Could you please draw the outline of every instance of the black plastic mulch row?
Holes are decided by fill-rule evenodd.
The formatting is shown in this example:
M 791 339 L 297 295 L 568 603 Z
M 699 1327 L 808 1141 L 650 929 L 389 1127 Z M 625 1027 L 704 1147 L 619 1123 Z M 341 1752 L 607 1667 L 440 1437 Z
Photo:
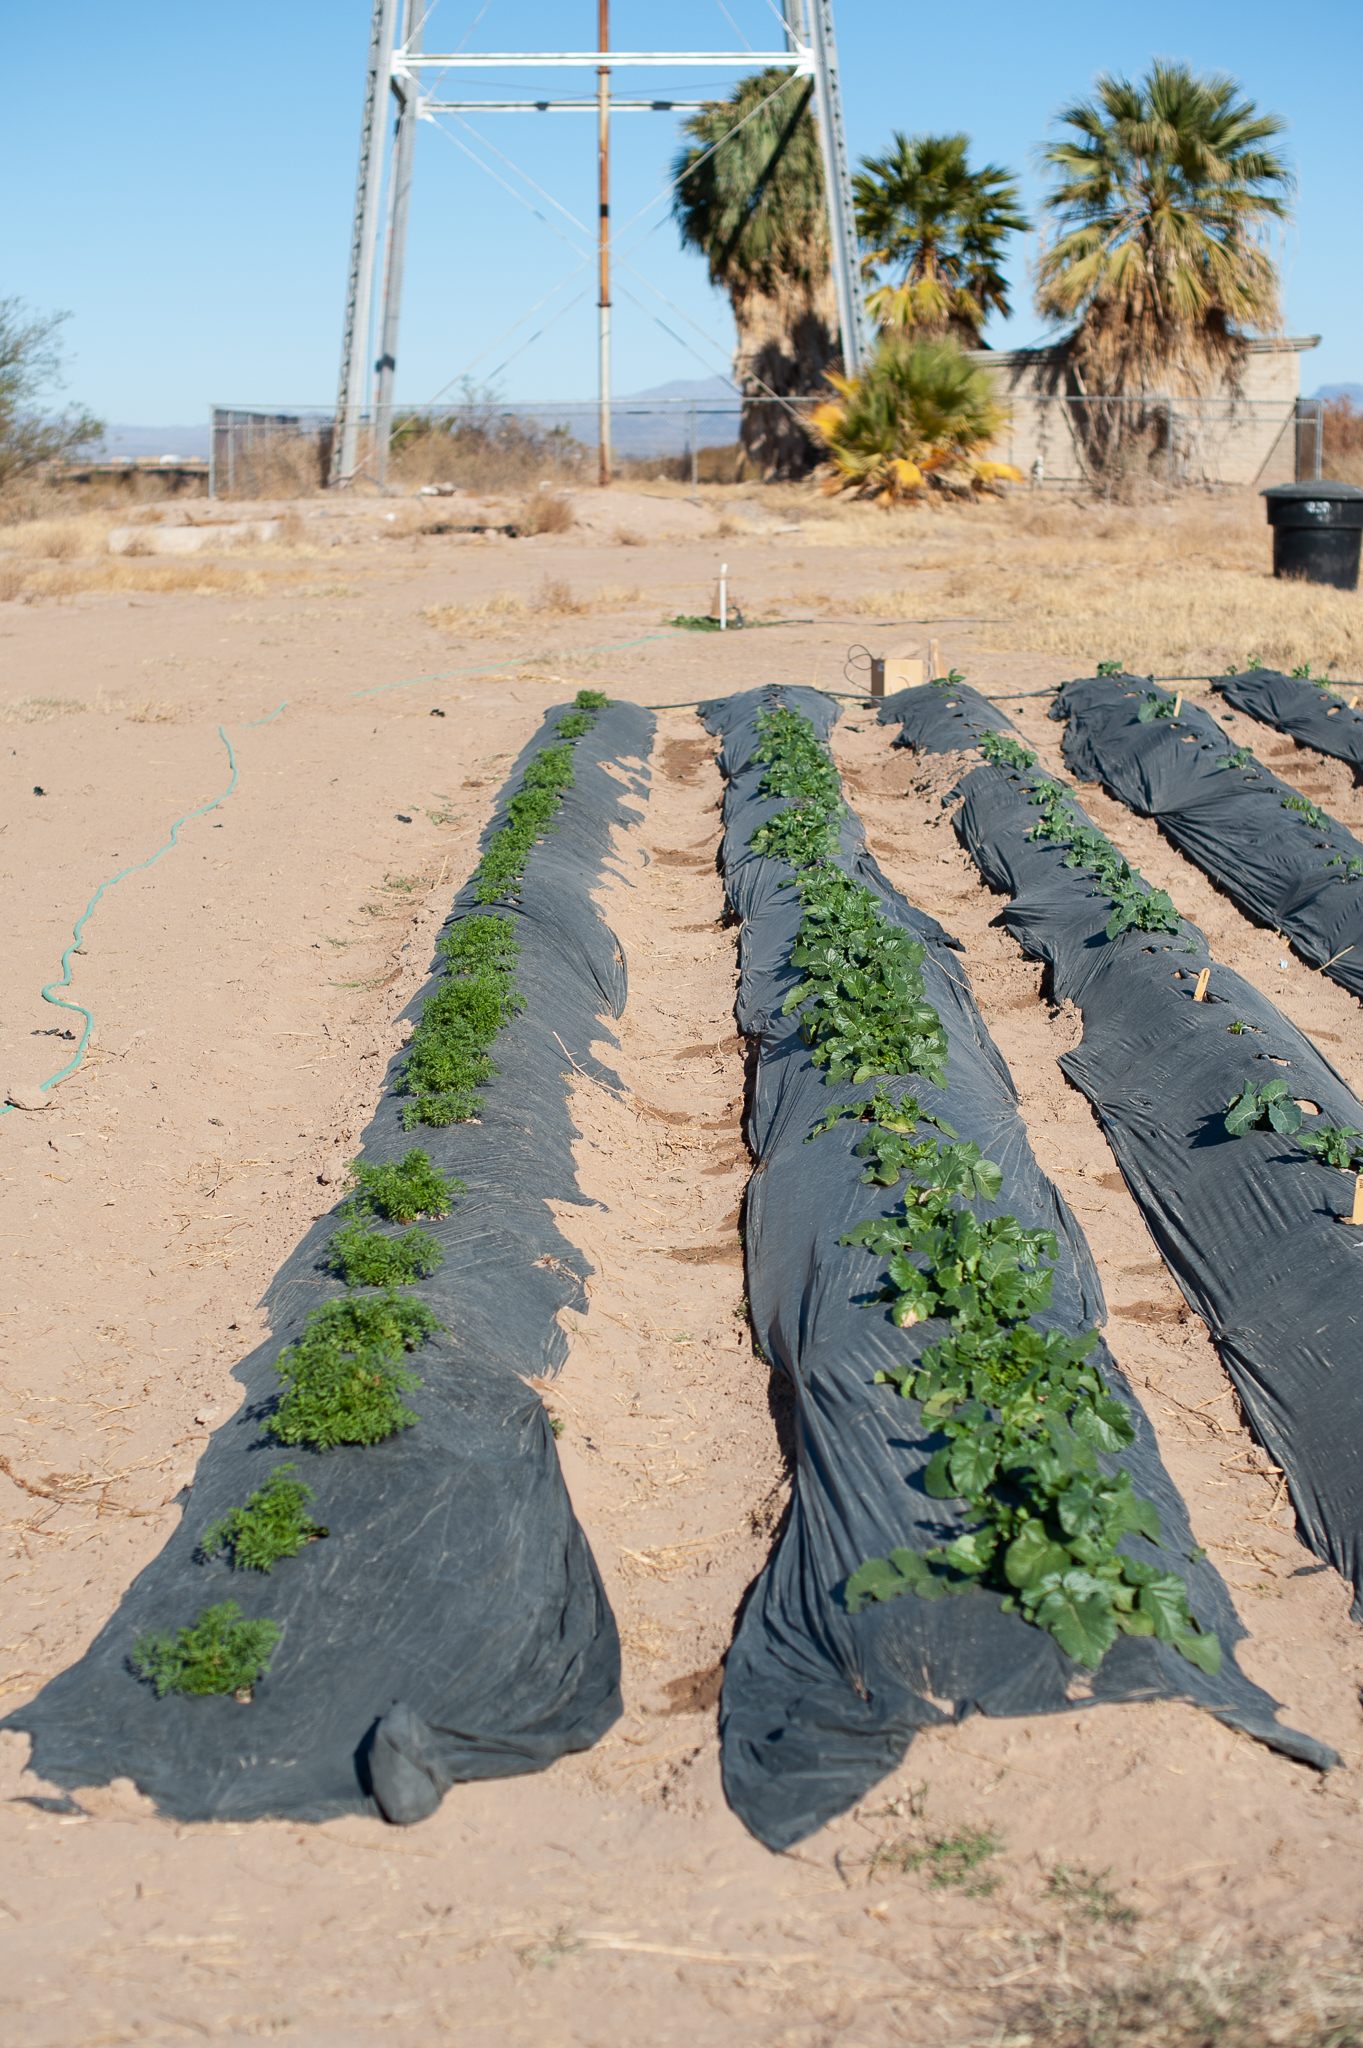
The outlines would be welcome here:
M 499 1034 L 479 1122 L 404 1131 L 398 1054 L 363 1144 L 366 1162 L 397 1160 L 414 1144 L 468 1187 L 446 1219 L 426 1225 L 444 1250 L 444 1264 L 415 1290 L 448 1328 L 408 1359 L 424 1385 L 408 1399 L 420 1422 L 374 1447 L 283 1451 L 265 1432 L 279 1387 L 273 1364 L 313 1307 L 346 1291 L 325 1269 L 335 1214 L 316 1222 L 265 1295 L 273 1334 L 235 1369 L 247 1399 L 208 1443 L 176 1533 L 137 1578 L 84 1657 L 3 1724 L 34 1736 L 33 1769 L 67 1788 L 127 1775 L 177 1819 L 320 1818 L 358 1810 L 405 1822 L 425 1817 L 452 1782 L 534 1771 L 597 1740 L 620 1714 L 618 1634 L 595 1564 L 567 1497 L 545 1408 L 525 1379 L 555 1371 L 567 1353 L 556 1311 L 585 1305 L 585 1261 L 557 1230 L 546 1199 L 579 1202 L 564 1081 L 567 1063 L 604 1075 L 590 1048 L 626 1001 L 626 967 L 618 942 L 591 902 L 616 825 L 633 821 L 624 799 L 645 792 L 654 719 L 634 706 L 612 706 L 574 746 L 574 782 L 544 843 L 530 853 L 520 902 L 504 905 L 521 943 L 516 980 L 527 1007 Z M 224 1697 L 159 1699 L 131 1673 L 128 1653 L 142 1631 L 180 1628 L 224 1598 L 283 1624 L 284 1635 L 249 1707 Z M 288 1457 L 316 1493 L 309 1512 L 331 1532 L 264 1576 L 195 1558 L 201 1534 Z M 530 758 L 553 739 L 560 706 L 515 763 L 483 842 L 501 825 Z M 480 909 L 469 883 L 455 900 L 450 923 Z M 404 1013 L 414 1018 L 440 981 L 433 976 Z
M 1172 844 L 1221 887 L 1240 910 L 1288 938 L 1302 958 L 1363 998 L 1363 844 L 1334 819 L 1322 826 L 1288 804 L 1303 798 L 1256 760 L 1234 761 L 1239 750 L 1220 724 L 1198 707 L 1183 703 L 1178 717 L 1139 718 L 1140 707 L 1153 694 L 1137 676 L 1068 682 L 1049 711 L 1051 719 L 1068 721 L 1062 745 L 1065 760 L 1079 782 L 1098 782 L 1139 815 L 1153 817 Z
M 1363 770 L 1363 713 L 1308 681 L 1261 668 L 1212 680 L 1212 686 L 1236 709 L 1314 749 Z M 1337 682 L 1331 689 L 1356 694 L 1363 686 Z
M 1048 1636 L 980 1590 L 930 1603 L 911 1596 L 848 1615 L 840 1589 L 857 1565 L 902 1544 L 923 1551 L 960 1533 L 962 1509 L 924 1493 L 922 1471 L 943 1438 L 921 1424 L 919 1405 L 873 1383 L 875 1371 L 912 1360 L 945 1329 L 937 1322 L 899 1331 L 876 1299 L 884 1266 L 864 1250 L 839 1247 L 840 1234 L 899 1205 L 896 1191 L 864 1185 L 857 1127 L 848 1120 L 807 1143 L 811 1129 L 833 1104 L 867 1096 L 870 1087 L 827 1086 L 781 1003 L 799 977 L 788 961 L 801 913 L 787 864 L 752 854 L 750 833 L 782 805 L 759 795 L 756 716 L 778 703 L 803 713 L 824 737 L 839 713 L 820 692 L 796 688 L 751 692 L 700 707 L 707 729 L 722 736 L 725 779 L 723 869 L 728 897 L 742 918 L 737 1021 L 758 1050 L 746 1131 L 756 1162 L 744 1216 L 748 1285 L 755 1332 L 794 1390 L 796 1451 L 792 1506 L 773 1553 L 746 1603 L 727 1662 L 721 1708 L 722 1771 L 728 1800 L 751 1831 L 772 1848 L 785 1848 L 852 1804 L 899 1763 L 916 1730 L 970 1716 L 1059 1712 L 1097 1701 L 1184 1697 L 1300 1759 L 1328 1767 L 1333 1753 L 1274 1720 L 1274 1703 L 1238 1670 L 1231 1648 L 1244 1635 L 1224 1583 L 1210 1561 L 1186 1562 L 1193 1547 L 1186 1509 L 1160 1458 L 1152 1426 L 1104 1346 L 1093 1355 L 1132 1411 L 1138 1437 L 1121 1461 L 1160 1513 L 1168 1568 L 1186 1574 L 1194 1613 L 1220 1634 L 1226 1656 L 1215 1681 L 1156 1640 L 1121 1636 L 1096 1673 L 1080 1670 Z M 843 824 L 840 865 L 877 894 L 886 918 L 923 941 L 926 990 L 950 1037 L 948 1090 L 916 1078 L 908 1086 L 1004 1171 L 999 1203 L 976 1203 L 980 1215 L 1007 1213 L 1058 1235 L 1053 1310 L 1042 1320 L 1075 1332 L 1106 1319 L 1100 1282 L 1078 1223 L 1032 1155 L 1010 1075 L 981 1018 L 951 936 L 887 884 L 851 816 Z
M 1104 934 L 1110 906 L 1081 869 L 1067 867 L 1065 846 L 1031 837 L 1040 812 L 1024 793 L 1027 776 L 982 765 L 963 778 L 954 830 L 991 888 L 1011 899 L 997 918 L 1029 957 L 1047 962 L 1049 997 L 1076 1003 L 1083 1017 L 1084 1040 L 1058 1063 L 1091 1104 L 1156 1244 L 1189 1303 L 1207 1324 L 1254 1433 L 1286 1477 L 1301 1540 L 1355 1587 L 1354 1618 L 1363 1620 L 1363 1232 L 1340 1223 L 1351 1207 L 1353 1178 L 1322 1167 L 1289 1138 L 1264 1129 L 1233 1139 L 1224 1132 L 1225 1111 L 1245 1080 L 1283 1079 L 1330 1125 L 1363 1126 L 1363 1107 L 1319 1050 L 1245 979 L 1213 960 L 1201 931 L 1185 920 L 1177 937 L 1129 932 L 1110 942 Z M 925 688 L 888 700 L 881 717 L 902 727 L 898 744 L 942 752 L 940 711 Z M 1211 969 L 1207 1001 L 1192 1001 L 1197 973 Z

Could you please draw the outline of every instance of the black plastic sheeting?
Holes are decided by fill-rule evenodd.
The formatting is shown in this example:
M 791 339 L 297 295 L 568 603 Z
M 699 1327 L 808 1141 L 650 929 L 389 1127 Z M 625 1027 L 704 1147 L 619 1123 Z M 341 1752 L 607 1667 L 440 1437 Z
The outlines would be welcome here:
M 1224 1112 L 1246 1079 L 1286 1078 L 1294 1096 L 1319 1108 L 1305 1123 L 1363 1127 L 1363 1108 L 1323 1054 L 1246 980 L 1213 960 L 1201 931 L 1184 920 L 1178 937 L 1130 932 L 1111 942 L 1103 935 L 1109 907 L 1083 870 L 1066 868 L 1064 846 L 1029 838 L 1039 816 L 1016 774 L 983 766 L 965 776 L 954 828 L 991 889 L 1013 899 L 997 917 L 1028 956 L 1050 964 L 1049 995 L 1079 1006 L 1084 1040 L 1058 1063 L 1093 1106 L 1132 1196 L 1188 1304 L 1206 1321 L 1255 1435 L 1285 1475 L 1302 1541 L 1355 1588 L 1354 1619 L 1363 1619 L 1363 1234 L 1339 1223 L 1351 1208 L 1354 1177 L 1326 1169 L 1290 1139 L 1264 1129 L 1233 1139 L 1224 1132 Z M 902 727 L 902 743 L 933 751 L 924 737 L 932 716 L 908 691 L 886 708 Z M 1211 974 L 1206 1002 L 1192 1002 L 1196 975 L 1206 966 Z
M 1350 707 L 1311 682 L 1261 668 L 1212 680 L 1211 686 L 1238 710 L 1281 731 L 1301 743 L 1363 770 L 1363 712 Z M 1334 693 L 1363 691 L 1363 684 L 1332 683 Z
M 280 1271 L 265 1298 L 273 1335 L 236 1368 L 247 1399 L 206 1447 L 178 1531 L 131 1587 L 84 1657 L 2 1724 L 33 1735 L 33 1770 L 65 1788 L 128 1776 L 166 1812 L 184 1820 L 379 1813 L 398 1823 L 425 1818 L 453 1782 L 531 1772 L 596 1741 L 620 1714 L 618 1634 L 594 1561 L 568 1500 L 546 1411 L 525 1377 L 555 1372 L 567 1354 L 556 1311 L 585 1305 L 585 1261 L 559 1234 L 546 1201 L 579 1202 L 563 1076 L 569 1060 L 612 1083 L 589 1049 L 627 999 L 624 955 L 590 900 L 611 850 L 611 827 L 634 821 L 623 800 L 646 792 L 654 719 L 634 706 L 614 705 L 574 747 L 575 780 L 543 845 L 531 853 L 514 919 L 521 949 L 516 980 L 527 1007 L 500 1033 L 479 1122 L 403 1131 L 403 1099 L 386 1089 L 363 1143 L 367 1162 L 395 1160 L 415 1144 L 468 1188 L 444 1221 L 426 1225 L 444 1248 L 444 1264 L 415 1290 L 448 1328 L 407 1360 L 425 1384 L 408 1399 L 420 1423 L 371 1448 L 281 1449 L 263 1430 L 280 1384 L 271 1367 L 312 1307 L 347 1290 L 324 1273 L 334 1214 L 318 1221 Z M 249 1707 L 228 1698 L 157 1697 L 130 1672 L 129 1651 L 143 1630 L 181 1627 L 224 1598 L 283 1624 L 284 1635 Z M 195 1560 L 200 1535 L 287 1457 L 316 1493 L 309 1512 L 331 1533 L 264 1575 Z M 530 757 L 552 738 L 559 707 L 516 762 L 485 840 L 501 824 Z M 455 900 L 450 922 L 478 910 L 470 883 Z M 404 1013 L 414 1017 L 439 980 L 433 977 Z
M 787 962 L 801 913 L 786 864 L 753 855 L 748 838 L 781 804 L 758 796 L 755 716 L 777 702 L 804 713 L 825 737 L 838 711 L 820 692 L 793 688 L 751 692 L 700 707 L 708 730 L 723 735 L 724 809 L 723 871 L 730 900 L 742 918 L 737 1019 L 758 1048 L 747 1133 L 756 1161 L 744 1222 L 749 1292 L 756 1335 L 795 1390 L 796 1459 L 791 1513 L 744 1609 L 726 1665 L 721 1707 L 722 1772 L 729 1802 L 751 1831 L 774 1850 L 791 1845 L 852 1804 L 899 1763 L 916 1730 L 969 1717 L 1066 1711 L 1097 1701 L 1184 1697 L 1294 1756 L 1325 1768 L 1334 1754 L 1274 1721 L 1274 1702 L 1237 1669 L 1231 1646 L 1244 1635 L 1223 1581 L 1209 1562 L 1185 1563 L 1193 1545 L 1186 1510 L 1162 1463 L 1149 1422 L 1104 1346 L 1093 1355 L 1132 1410 L 1138 1437 L 1123 1459 L 1139 1492 L 1158 1504 L 1170 1568 L 1186 1573 L 1195 1614 L 1220 1634 L 1226 1658 L 1213 1681 L 1157 1640 L 1121 1637 L 1094 1675 L 1069 1660 L 1053 1640 L 981 1590 L 927 1604 L 911 1596 L 847 1615 L 840 1588 L 857 1565 L 900 1544 L 925 1550 L 960 1533 L 959 1511 L 923 1492 L 922 1469 L 944 1439 L 921 1426 L 918 1405 L 873 1382 L 874 1371 L 915 1358 L 941 1327 L 898 1331 L 874 1299 L 884 1271 L 866 1251 L 838 1246 L 840 1233 L 898 1205 L 896 1191 L 865 1186 L 851 1120 L 807 1143 L 811 1127 L 833 1104 L 866 1096 L 867 1088 L 828 1087 L 780 1005 L 798 977 Z M 850 816 L 842 827 L 842 865 L 879 896 L 887 918 L 924 942 L 926 991 L 950 1035 L 949 1091 L 915 1078 L 911 1090 L 1003 1169 L 1003 1193 L 979 1214 L 1009 1213 L 1058 1235 L 1052 1323 L 1072 1331 L 1104 1321 L 1100 1281 L 1077 1222 L 1032 1155 L 1007 1067 L 986 1031 L 949 934 L 889 887 Z
M 1048 712 L 1053 720 L 1068 720 L 1061 751 L 1077 781 L 1099 783 L 1138 814 L 1154 818 L 1172 844 L 1216 882 L 1240 910 L 1288 938 L 1305 961 L 1363 998 L 1363 881 L 1346 873 L 1350 861 L 1363 862 L 1363 845 L 1337 820 L 1322 829 L 1284 804 L 1299 793 L 1255 760 L 1233 767 L 1222 765 L 1239 749 L 1220 724 L 1199 707 L 1183 704 L 1177 720 L 1155 717 L 1141 724 L 1138 709 L 1150 693 L 1142 678 L 1125 677 L 1068 682 Z

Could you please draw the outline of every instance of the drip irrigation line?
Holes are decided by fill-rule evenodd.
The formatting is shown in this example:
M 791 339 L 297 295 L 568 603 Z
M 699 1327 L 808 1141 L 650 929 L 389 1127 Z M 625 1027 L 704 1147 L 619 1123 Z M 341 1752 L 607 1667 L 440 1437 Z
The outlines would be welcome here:
M 221 724 L 217 732 L 227 750 L 231 773 L 228 785 L 217 797 L 178 818 L 172 826 L 166 843 L 145 860 L 131 865 L 101 883 L 73 928 L 72 940 L 62 955 L 62 978 L 45 985 L 41 992 L 44 1001 L 82 1015 L 85 1020 L 84 1030 L 73 1057 L 64 1067 L 39 1086 L 46 1092 L 75 1070 L 82 1061 L 94 1023 L 93 1015 L 86 1007 L 53 994 L 53 990 L 71 986 L 71 958 L 80 945 L 84 927 L 105 892 L 132 873 L 143 871 L 176 845 L 181 827 L 217 807 L 233 793 L 238 779 L 238 768 L 234 751 Z M 247 729 L 269 724 L 282 713 L 288 700 L 284 700 L 268 717 L 248 723 Z M 0 1114 L 7 1114 L 14 1105 L 2 1104 Z

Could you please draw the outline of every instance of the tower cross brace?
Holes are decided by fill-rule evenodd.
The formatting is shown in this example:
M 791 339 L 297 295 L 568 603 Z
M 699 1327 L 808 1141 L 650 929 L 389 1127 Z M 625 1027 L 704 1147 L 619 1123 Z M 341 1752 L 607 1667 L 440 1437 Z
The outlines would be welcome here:
M 422 48 L 426 0 L 373 0 L 330 479 L 333 485 L 348 485 L 360 470 L 361 426 L 373 403 L 375 480 L 383 483 L 387 470 L 417 122 L 462 111 L 596 113 L 598 125 L 598 341 L 600 482 L 611 481 L 609 141 L 612 112 L 693 110 L 707 103 L 673 98 L 612 98 L 609 85 L 614 72 L 682 67 L 788 68 L 793 75 L 812 77 L 828 214 L 830 252 L 844 369 L 857 376 L 866 355 L 865 321 L 831 0 L 783 0 L 786 47 L 780 51 L 610 51 L 608 0 L 598 0 L 598 48 L 591 52 L 428 53 Z M 421 93 L 422 73 L 494 69 L 595 69 L 598 89 L 594 96 L 473 100 L 437 98 Z M 387 209 L 377 327 L 377 361 L 368 363 L 379 258 L 379 215 L 386 187 Z M 390 99 L 397 115 L 385 164 L 385 112 Z

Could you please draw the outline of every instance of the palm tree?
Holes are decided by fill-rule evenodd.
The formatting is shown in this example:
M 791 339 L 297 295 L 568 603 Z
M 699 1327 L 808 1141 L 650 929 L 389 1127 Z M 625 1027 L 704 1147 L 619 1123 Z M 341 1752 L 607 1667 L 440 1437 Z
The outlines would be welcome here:
M 973 173 L 966 162 L 970 138 L 964 134 L 908 137 L 896 130 L 889 153 L 879 158 L 865 158 L 853 187 L 865 275 L 899 271 L 899 283 L 882 283 L 867 299 L 867 309 L 886 332 L 910 331 L 923 340 L 951 335 L 966 347 L 979 347 L 979 332 L 990 310 L 1008 315 L 1007 283 L 997 264 L 1005 236 L 1030 226 L 1018 203 L 1018 186 L 1011 173 L 992 163 Z
M 823 176 L 817 131 L 810 108 L 813 83 L 774 67 L 740 81 L 728 99 L 707 104 L 683 125 L 692 142 L 675 159 L 673 212 L 684 242 L 707 256 L 711 282 L 728 291 L 738 334 L 733 373 L 746 399 L 808 395 L 822 388 L 827 369 L 840 362 L 836 305 L 830 272 Z M 818 455 L 795 410 L 777 403 L 749 403 L 744 406 L 742 441 L 746 463 L 766 477 L 799 476 L 813 466 Z
M 956 493 L 985 490 L 1002 478 L 1021 479 L 1016 468 L 980 459 L 1007 421 L 988 370 L 968 359 L 953 339 L 923 342 L 893 332 L 883 336 L 867 370 L 856 380 L 829 375 L 840 396 L 817 409 L 810 423 L 827 451 L 833 468 L 825 490 L 850 492 L 888 506 L 931 485 Z
M 1037 300 L 1042 313 L 1074 322 L 1070 359 L 1083 390 L 1109 396 L 1203 389 L 1216 375 L 1234 383 L 1248 333 L 1279 327 L 1278 273 L 1271 244 L 1275 225 L 1287 218 L 1292 175 L 1282 158 L 1263 146 L 1285 126 L 1276 115 L 1260 113 L 1228 76 L 1194 74 L 1187 65 L 1156 62 L 1139 85 L 1106 73 L 1097 78 L 1095 98 L 1066 107 L 1058 118 L 1075 133 L 1044 152 L 1058 179 L 1046 202 L 1056 233 L 1039 262 Z

